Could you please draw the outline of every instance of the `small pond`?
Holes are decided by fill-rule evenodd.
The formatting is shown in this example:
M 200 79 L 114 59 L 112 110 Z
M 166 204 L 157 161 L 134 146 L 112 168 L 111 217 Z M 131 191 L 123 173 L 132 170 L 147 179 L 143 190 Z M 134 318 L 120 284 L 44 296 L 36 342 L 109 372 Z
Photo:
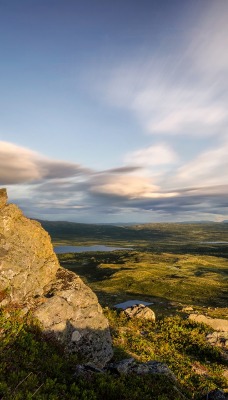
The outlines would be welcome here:
M 89 252 L 95 252 L 99 251 L 103 252 L 106 251 L 125 250 L 133 250 L 130 248 L 114 247 L 110 246 L 100 245 L 94 245 L 92 246 L 60 246 L 54 247 L 54 250 L 56 254 L 72 253 Z

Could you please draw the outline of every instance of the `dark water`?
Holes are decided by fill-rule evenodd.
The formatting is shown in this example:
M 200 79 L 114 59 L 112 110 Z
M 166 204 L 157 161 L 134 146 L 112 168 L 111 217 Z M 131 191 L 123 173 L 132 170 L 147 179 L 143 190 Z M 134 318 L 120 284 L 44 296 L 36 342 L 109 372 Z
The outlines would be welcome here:
M 60 246 L 54 247 L 54 250 L 56 254 L 72 253 L 79 252 L 88 252 L 105 251 L 124 250 L 133 250 L 130 248 L 114 247 L 102 245 L 95 245 L 91 246 Z

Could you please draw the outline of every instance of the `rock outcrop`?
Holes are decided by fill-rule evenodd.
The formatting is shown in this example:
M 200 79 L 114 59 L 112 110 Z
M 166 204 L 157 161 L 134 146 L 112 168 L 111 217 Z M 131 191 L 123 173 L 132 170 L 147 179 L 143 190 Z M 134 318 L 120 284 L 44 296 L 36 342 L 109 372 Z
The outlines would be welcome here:
M 12 204 L 7 205 L 7 196 L 6 192 L 3 188 L 0 192 L 0 290 L 7 290 L 8 294 L 6 301 L 10 301 L 17 302 L 24 301 L 29 298 L 44 294 L 44 287 L 54 278 L 59 266 L 58 261 L 53 249 L 48 233 L 43 230 L 38 222 L 27 219 L 16 205 Z
M 79 354 L 83 360 L 93 366 L 102 367 L 109 361 L 112 356 L 111 338 L 107 320 L 104 316 L 96 296 L 89 287 L 87 287 L 77 275 L 60 267 L 58 260 L 54 252 L 49 235 L 38 222 L 26 218 L 18 207 L 12 204 L 7 205 L 7 194 L 5 189 L 0 189 L 0 292 L 5 294 L 1 304 L 5 305 L 10 302 L 16 302 L 23 305 L 24 309 L 31 309 L 36 317 L 41 323 L 45 332 L 54 334 L 64 345 L 67 351 Z

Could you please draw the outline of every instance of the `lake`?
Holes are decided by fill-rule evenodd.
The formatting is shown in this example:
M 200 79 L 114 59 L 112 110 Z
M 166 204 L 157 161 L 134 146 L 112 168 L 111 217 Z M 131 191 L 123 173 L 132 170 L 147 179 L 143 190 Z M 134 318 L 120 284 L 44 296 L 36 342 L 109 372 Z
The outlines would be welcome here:
M 228 242 L 226 241 L 207 241 L 203 242 L 199 242 L 202 244 L 228 244 Z
M 100 245 L 95 245 L 91 246 L 60 246 L 54 247 L 54 250 L 56 254 L 72 253 L 88 252 L 106 251 L 125 250 L 133 250 L 130 248 L 114 247 L 110 246 Z

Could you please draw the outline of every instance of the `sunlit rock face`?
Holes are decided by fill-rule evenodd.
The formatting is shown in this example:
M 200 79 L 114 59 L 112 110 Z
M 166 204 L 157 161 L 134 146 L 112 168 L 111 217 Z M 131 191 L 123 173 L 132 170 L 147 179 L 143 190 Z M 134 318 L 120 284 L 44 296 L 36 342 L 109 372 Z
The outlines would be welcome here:
M 44 294 L 44 288 L 55 276 L 56 272 L 59 267 L 58 261 L 53 249 L 48 233 L 44 230 L 38 222 L 29 219 L 24 216 L 21 211 L 16 205 L 12 204 L 7 205 L 7 195 L 5 190 L 1 190 L 0 193 L 0 290 L 6 289 L 8 293 L 8 300 L 13 301 L 23 301 L 30 297 Z
M 78 276 L 60 267 L 58 260 L 54 252 L 49 235 L 38 222 L 26 218 L 18 207 L 12 204 L 7 205 L 7 195 L 6 190 L 0 188 L 0 292 L 4 293 L 2 305 L 12 302 L 16 302 L 33 311 L 35 317 L 39 319 L 45 332 L 50 333 L 63 343 L 67 351 L 79 354 L 85 362 L 95 366 L 102 367 L 109 361 L 112 356 L 111 339 L 107 320 L 104 316 L 96 296 L 90 288 L 86 286 Z

